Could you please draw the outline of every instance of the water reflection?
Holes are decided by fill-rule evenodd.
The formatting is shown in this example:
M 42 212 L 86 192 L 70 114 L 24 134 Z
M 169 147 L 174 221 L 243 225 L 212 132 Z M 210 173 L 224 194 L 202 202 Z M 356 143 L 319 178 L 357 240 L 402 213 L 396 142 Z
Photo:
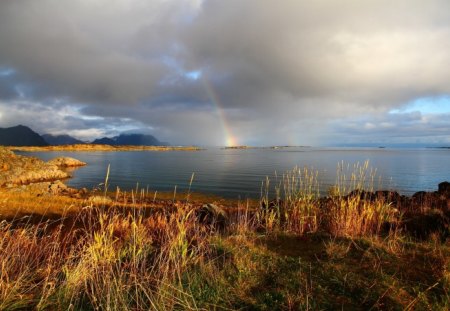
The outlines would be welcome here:
M 439 182 L 450 179 L 450 150 L 442 149 L 381 149 L 361 148 L 357 149 L 347 148 L 298 148 L 276 149 L 223 150 L 219 148 L 210 148 L 204 151 L 134 152 L 49 152 L 27 153 L 46 160 L 59 156 L 71 156 L 89 164 L 73 172 L 74 177 L 67 182 L 70 186 L 93 188 L 104 181 L 108 164 L 111 164 L 110 181 L 112 187 L 119 186 L 123 189 L 133 189 L 137 183 L 144 187 L 148 185 L 151 190 L 172 191 L 176 185 L 180 191 L 187 189 L 192 173 L 196 173 L 192 187 L 192 191 L 207 192 L 229 197 L 259 197 L 262 182 L 268 176 L 273 179 L 276 171 L 279 176 L 296 166 L 313 168 L 318 171 L 321 190 L 324 194 L 330 186 L 335 184 L 337 164 L 342 161 L 346 163 L 363 163 L 368 159 L 371 166 L 377 169 L 378 178 L 375 182 L 375 187 L 393 189 L 405 194 L 410 194 L 420 190 L 435 190 Z

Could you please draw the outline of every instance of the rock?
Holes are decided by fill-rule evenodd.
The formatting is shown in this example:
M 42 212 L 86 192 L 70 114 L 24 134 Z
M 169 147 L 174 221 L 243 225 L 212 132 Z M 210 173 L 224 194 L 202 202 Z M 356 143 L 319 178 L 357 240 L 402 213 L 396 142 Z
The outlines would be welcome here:
M 63 183 L 59 180 L 55 180 L 57 181 L 51 183 L 49 186 L 49 191 L 53 194 L 58 194 L 68 189 L 68 187 Z
M 51 164 L 46 163 L 38 158 L 16 155 L 6 148 L 0 148 L 0 173 L 0 187 L 10 187 L 27 184 L 41 182 L 58 180 L 59 179 L 64 179 L 70 177 L 68 173 L 61 170 L 56 166 Z
M 401 198 L 400 194 L 398 192 L 394 191 L 376 191 L 375 193 L 375 197 L 378 199 L 383 200 L 386 202 L 396 204 Z
M 419 192 L 414 193 L 412 197 L 412 198 L 417 200 L 422 201 L 427 197 L 428 192 L 423 191 L 419 191 Z
M 227 213 L 220 207 L 214 204 L 205 204 L 200 208 L 198 209 L 197 214 L 199 221 L 205 224 L 214 225 L 221 229 L 225 228 L 226 224 L 227 224 L 229 219 Z
M 362 200 L 374 201 L 376 199 L 376 195 L 372 192 L 371 191 L 359 190 L 353 190 L 345 197 L 350 198 L 358 198 L 358 197 Z
M 68 157 L 59 157 L 46 162 L 49 164 L 54 165 L 60 167 L 75 167 L 84 166 L 87 164 L 74 158 Z
M 442 194 L 450 195 L 450 182 L 445 181 L 445 182 L 440 183 L 438 186 L 438 191 L 441 195 Z

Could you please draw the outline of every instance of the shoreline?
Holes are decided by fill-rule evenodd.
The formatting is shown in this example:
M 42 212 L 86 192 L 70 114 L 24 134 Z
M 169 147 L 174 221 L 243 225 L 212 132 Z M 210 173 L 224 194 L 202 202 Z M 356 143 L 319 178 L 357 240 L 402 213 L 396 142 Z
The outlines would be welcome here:
M 200 151 L 205 149 L 199 147 L 193 146 L 132 146 L 128 145 L 120 146 L 104 145 L 82 144 L 78 144 L 76 145 L 45 146 L 7 146 L 6 148 L 12 151 L 39 152 L 64 151 L 82 152 L 93 151 L 106 151 L 110 152 L 119 151 Z
M 26 155 L 17 155 L 11 150 L 32 151 L 59 151 L 77 149 L 79 145 L 67 145 L 69 146 L 35 147 L 0 147 L 0 189 L 6 189 L 23 188 L 25 192 L 27 187 L 38 189 L 40 184 L 49 185 L 49 190 L 54 183 L 63 184 L 65 189 L 70 189 L 70 194 L 81 193 L 95 193 L 85 188 L 71 188 L 64 183 L 71 178 L 70 172 L 77 168 L 88 164 L 69 157 L 61 157 L 45 162 L 37 158 Z M 450 182 L 443 181 L 439 183 L 437 191 L 418 191 L 410 195 L 405 195 L 393 190 L 384 190 L 368 191 L 364 189 L 354 189 L 338 195 L 345 198 L 358 197 L 362 200 L 373 201 L 382 200 L 398 208 L 403 209 L 409 205 L 409 209 L 420 207 L 424 200 L 444 208 L 450 209 L 450 200 L 446 200 L 445 196 L 450 193 Z M 255 203 L 263 200 L 266 204 L 274 204 L 278 201 L 283 202 L 283 198 L 266 193 L 263 197 L 232 198 L 212 193 L 190 192 L 189 195 L 197 198 L 197 200 L 227 202 L 231 205 L 247 201 Z M 106 151 L 131 150 L 154 150 L 159 151 L 174 150 L 198 150 L 193 147 L 153 147 L 135 148 L 135 146 L 80 145 L 89 148 L 92 151 L 100 151 L 102 147 Z M 146 196 L 157 193 L 159 198 L 163 197 L 167 200 L 174 196 L 172 191 L 161 191 L 146 189 Z M 334 196 L 329 192 L 325 195 L 315 194 L 317 200 L 328 200 Z M 186 189 L 177 193 L 177 198 L 188 195 Z M 149 195 L 148 190 L 152 190 Z M 48 150 L 57 147 L 57 149 Z

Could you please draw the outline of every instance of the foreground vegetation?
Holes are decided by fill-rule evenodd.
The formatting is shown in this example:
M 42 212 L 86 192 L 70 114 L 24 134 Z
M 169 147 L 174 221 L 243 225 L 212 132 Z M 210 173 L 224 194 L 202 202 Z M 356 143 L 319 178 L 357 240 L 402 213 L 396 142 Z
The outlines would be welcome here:
M 30 193 L 0 192 L 0 212 L 5 220 L 0 223 L 0 310 L 149 310 L 370 310 L 448 310 L 450 306 L 450 247 L 448 243 L 448 222 L 419 236 L 408 228 L 408 219 L 437 215 L 445 221 L 449 210 L 426 204 L 412 212 L 399 210 L 385 197 L 368 198 L 373 177 L 366 166 L 355 166 L 348 175 L 342 168 L 337 182 L 327 198 L 320 198 L 316 173 L 303 169 L 297 169 L 282 176 L 271 188 L 269 179 L 263 184 L 260 202 L 237 202 L 227 207 L 220 204 L 205 204 L 189 193 L 170 199 L 137 188 L 129 193 L 105 191 L 102 195 L 75 198 L 50 195 L 37 197 Z M 275 198 L 269 197 L 269 189 L 275 189 Z

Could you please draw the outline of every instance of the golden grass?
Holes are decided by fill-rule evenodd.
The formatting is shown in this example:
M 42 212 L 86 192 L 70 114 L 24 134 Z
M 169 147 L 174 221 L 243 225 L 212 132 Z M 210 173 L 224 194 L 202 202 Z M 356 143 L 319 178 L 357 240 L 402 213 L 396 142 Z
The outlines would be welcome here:
M 319 230 L 324 230 L 336 236 L 360 236 L 380 233 L 384 224 L 389 224 L 394 228 L 400 222 L 401 216 L 397 210 L 390 206 L 389 202 L 379 198 L 372 200 L 359 195 L 349 195 L 350 191 L 354 191 L 358 194 L 373 190 L 376 171 L 369 167 L 369 163 L 365 162 L 362 166 L 358 163 L 351 167 L 344 168 L 342 163 L 338 167 L 337 181 L 328 198 L 321 198 L 319 192 L 318 172 L 307 168 L 297 168 L 283 175 L 280 181 L 275 181 L 275 187 L 276 199 L 269 201 L 270 180 L 268 178 L 263 184 L 261 194 L 262 209 L 257 213 L 257 217 L 262 226 L 269 232 L 276 231 L 290 232 L 300 235 L 317 232 Z
M 0 222 L 0 310 L 36 309 L 41 310 L 219 310 L 227 309 L 296 310 L 331 309 L 422 309 L 445 310 L 450 306 L 449 291 L 450 247 L 437 236 L 420 244 L 394 228 L 386 233 L 381 232 L 383 223 L 399 222 L 399 217 L 386 202 L 347 195 L 349 182 L 363 190 L 370 186 L 373 175 L 361 172 L 369 170 L 368 164 L 354 166 L 358 172 L 345 179 L 341 176 L 332 196 L 328 199 L 320 198 L 316 171 L 304 168 L 288 172 L 275 182 L 275 200 L 269 198 L 270 180 L 264 182 L 259 209 L 250 202 L 230 202 L 229 219 L 225 229 L 199 220 L 198 212 L 206 198 L 189 192 L 182 194 L 167 193 L 161 194 L 137 188 L 131 192 L 107 192 L 108 176 L 105 180 L 105 191 L 98 196 L 101 200 L 71 198 L 62 196 L 40 196 L 30 193 L 0 192 L 0 215 L 11 220 Z M 59 213 L 61 217 L 72 218 L 72 222 L 57 221 L 21 222 L 17 216 L 29 213 L 47 215 Z
M 35 193 L 25 192 L 15 192 L 0 190 L 0 218 L 6 219 L 4 218 L 10 219 L 14 217 L 20 217 L 26 215 L 34 214 L 49 217 L 62 217 L 68 213 L 79 212 L 83 205 L 83 200 L 76 199 L 65 196 L 53 195 L 39 195 Z

